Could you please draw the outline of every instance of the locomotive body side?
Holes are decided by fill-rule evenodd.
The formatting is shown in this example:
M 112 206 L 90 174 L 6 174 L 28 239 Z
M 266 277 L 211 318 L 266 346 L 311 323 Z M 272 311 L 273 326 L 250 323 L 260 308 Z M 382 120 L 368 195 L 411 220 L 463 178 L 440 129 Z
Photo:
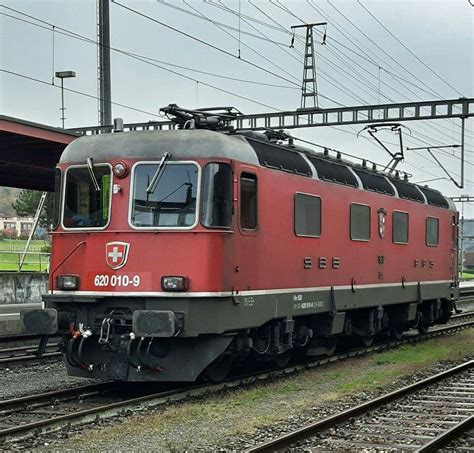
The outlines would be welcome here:
M 171 131 L 166 134 L 138 132 L 82 139 L 69 146 L 59 165 L 62 171 L 62 202 L 69 197 L 68 174 L 74 167 L 86 179 L 86 159 L 94 152 L 93 173 L 104 167 L 101 183 L 103 221 L 100 228 L 82 227 L 63 208 L 61 225 L 54 231 L 50 281 L 51 293 L 45 296 L 46 312 L 26 312 L 22 318 L 29 331 L 45 334 L 64 332 L 67 338 L 65 354 L 70 374 L 101 379 L 176 381 L 193 381 L 206 370 L 216 378 L 231 360 L 256 356 L 268 361 L 287 357 L 293 348 L 312 355 L 330 351 L 338 334 L 368 339 L 381 332 L 399 333 L 413 325 L 426 329 L 430 324 L 447 321 L 458 293 L 457 272 L 457 212 L 448 209 L 264 167 L 245 138 L 202 131 Z M 319 199 L 319 232 L 311 235 L 296 235 L 295 200 L 302 195 Z M 174 167 L 176 175 L 159 201 L 148 190 L 165 152 L 172 156 L 164 165 L 169 173 Z M 353 205 L 369 212 L 367 224 L 354 230 L 369 229 L 368 239 L 351 238 L 351 230 L 359 217 L 350 218 Z M 406 243 L 395 242 L 392 233 L 395 212 L 403 213 L 408 222 Z M 217 187 L 210 197 L 208 165 L 221 164 L 213 177 L 229 189 L 231 196 L 223 200 Z M 426 244 L 427 219 L 438 219 L 438 244 Z M 225 217 L 231 204 L 233 210 L 225 226 L 204 225 L 207 217 Z M 119 162 L 132 171 L 120 179 L 107 171 Z M 62 276 L 77 276 L 78 288 L 59 288 Z M 179 288 L 164 288 L 164 278 L 181 278 L 183 283 Z M 177 218 L 181 226 L 160 225 L 160 218 Z M 147 169 L 145 184 L 138 188 L 138 173 Z M 214 202 L 222 204 L 211 216 L 207 210 Z M 310 223 L 314 212 L 307 211 L 302 224 Z M 188 201 L 173 201 L 174 193 L 180 193 Z M 168 180 L 159 174 L 158 190 Z

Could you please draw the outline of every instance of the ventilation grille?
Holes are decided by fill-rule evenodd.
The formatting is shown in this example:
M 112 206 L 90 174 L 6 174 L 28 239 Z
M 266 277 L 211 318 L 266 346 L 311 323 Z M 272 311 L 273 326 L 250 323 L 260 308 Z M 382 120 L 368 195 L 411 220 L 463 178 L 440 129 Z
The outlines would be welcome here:
M 395 192 L 392 185 L 388 182 L 386 178 L 380 175 L 374 173 L 370 173 L 359 169 L 354 169 L 355 173 L 358 175 L 362 182 L 364 189 L 392 196 L 394 196 Z
M 418 187 L 425 195 L 429 204 L 432 205 L 445 208 L 449 208 L 449 205 L 447 201 L 442 195 L 442 194 L 435 190 L 423 187 Z
M 308 156 L 309 159 L 315 167 L 318 173 L 319 179 L 331 182 L 348 185 L 354 187 L 358 187 L 358 183 L 356 178 L 352 172 L 348 168 L 343 165 L 338 164 L 324 159 L 317 158 L 312 156 Z
M 312 176 L 312 172 L 310 167 L 302 156 L 297 153 L 276 145 L 255 140 L 247 137 L 248 142 L 252 147 L 257 155 L 259 162 L 263 166 L 278 170 L 298 174 L 304 176 Z
M 400 197 L 406 199 L 416 201 L 422 203 L 425 201 L 423 196 L 416 186 L 397 180 L 392 179 L 391 181 L 396 188 Z

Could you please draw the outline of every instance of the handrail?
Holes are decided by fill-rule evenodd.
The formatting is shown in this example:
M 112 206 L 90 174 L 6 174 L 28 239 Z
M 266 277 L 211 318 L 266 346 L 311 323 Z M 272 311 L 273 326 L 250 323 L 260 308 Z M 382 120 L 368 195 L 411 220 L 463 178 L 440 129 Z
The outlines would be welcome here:
M 54 275 L 57 270 L 69 259 L 80 246 L 85 245 L 86 245 L 86 241 L 81 241 L 73 248 L 71 252 L 67 255 L 66 256 L 51 273 L 50 276 L 50 281 L 52 282 L 50 291 L 52 295 L 53 293 L 54 279 Z

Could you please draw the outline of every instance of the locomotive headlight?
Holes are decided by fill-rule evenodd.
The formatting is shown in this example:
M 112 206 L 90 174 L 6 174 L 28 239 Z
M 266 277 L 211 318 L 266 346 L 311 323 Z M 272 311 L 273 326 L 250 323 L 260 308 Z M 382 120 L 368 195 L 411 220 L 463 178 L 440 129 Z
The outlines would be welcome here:
M 124 178 L 128 173 L 128 167 L 125 163 L 120 161 L 120 162 L 115 163 L 113 167 L 113 171 L 114 175 L 118 178 Z
M 185 291 L 187 288 L 187 278 L 183 276 L 163 276 L 161 279 L 161 286 L 164 291 Z
M 74 290 L 78 289 L 79 285 L 79 277 L 75 275 L 62 275 L 57 277 L 57 286 L 59 289 L 66 290 Z

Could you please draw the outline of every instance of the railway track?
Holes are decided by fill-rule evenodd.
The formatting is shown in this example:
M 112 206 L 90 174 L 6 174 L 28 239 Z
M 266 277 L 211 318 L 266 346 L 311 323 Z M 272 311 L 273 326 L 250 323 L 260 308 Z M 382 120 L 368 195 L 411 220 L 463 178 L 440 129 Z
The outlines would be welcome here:
M 16 439 L 56 430 L 74 423 L 85 423 L 102 418 L 106 418 L 118 415 L 126 411 L 142 411 L 148 407 L 155 407 L 173 401 L 178 401 L 211 393 L 224 389 L 248 385 L 275 377 L 288 375 L 306 369 L 314 368 L 329 363 L 367 354 L 400 345 L 451 334 L 474 326 L 474 320 L 451 325 L 431 331 L 423 335 L 408 336 L 404 338 L 346 352 L 335 356 L 309 360 L 303 363 L 294 364 L 285 368 L 260 371 L 245 375 L 231 378 L 221 384 L 197 384 L 179 387 L 161 386 L 160 392 L 156 392 L 156 388 L 140 385 L 139 394 L 130 395 L 130 389 L 138 386 L 127 386 L 116 383 L 100 383 L 8 400 L 0 401 L 0 446 Z
M 474 427 L 474 359 L 463 364 L 433 376 L 316 422 L 248 450 L 248 453 L 272 452 L 277 451 L 321 449 L 323 451 L 401 451 L 432 452 L 444 447 Z
M 0 368 L 10 367 L 15 365 L 39 363 L 47 360 L 56 359 L 61 356 L 61 352 L 59 352 L 59 343 L 55 339 L 47 344 L 44 354 L 38 356 L 37 354 L 39 342 L 39 338 L 34 336 L 16 336 L 12 337 L 6 338 L 5 337 L 0 340 Z

